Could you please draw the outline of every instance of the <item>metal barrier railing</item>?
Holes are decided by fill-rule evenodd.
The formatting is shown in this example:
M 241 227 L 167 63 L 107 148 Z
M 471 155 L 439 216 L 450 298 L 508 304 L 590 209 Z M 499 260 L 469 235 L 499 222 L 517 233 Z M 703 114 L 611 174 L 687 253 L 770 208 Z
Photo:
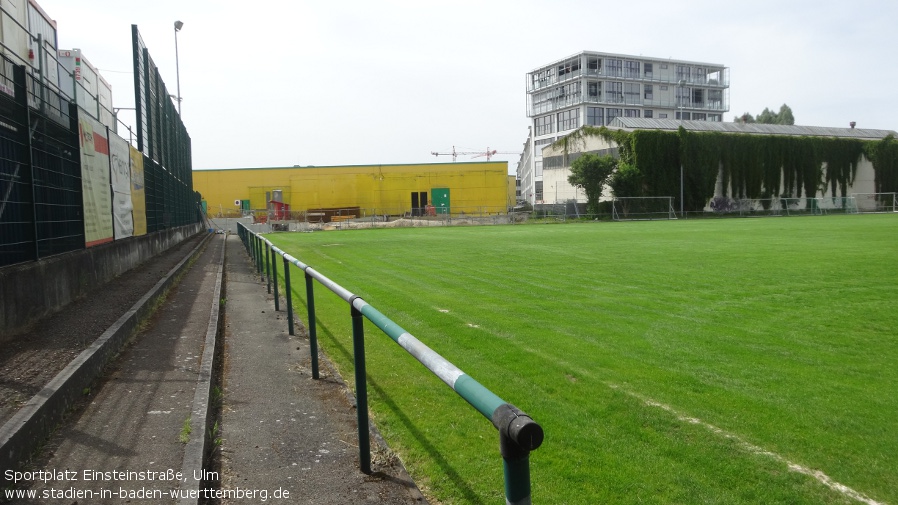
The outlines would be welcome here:
M 313 285 L 316 280 L 349 304 L 353 333 L 353 350 L 358 426 L 360 470 L 364 473 L 371 474 L 371 461 L 364 342 L 363 317 L 367 319 L 414 357 L 489 420 L 500 433 L 500 451 L 503 461 L 506 503 L 514 505 L 526 505 L 531 503 L 529 453 L 540 446 L 544 438 L 543 428 L 524 412 L 503 400 L 398 325 L 361 298 L 274 245 L 238 222 L 238 234 L 263 281 L 268 277 L 268 293 L 274 285 L 275 311 L 280 310 L 278 306 L 277 267 L 276 256 L 282 256 L 284 265 L 285 294 L 289 335 L 294 335 L 290 263 L 304 271 L 306 284 L 309 337 L 313 379 L 318 379 L 318 350 Z

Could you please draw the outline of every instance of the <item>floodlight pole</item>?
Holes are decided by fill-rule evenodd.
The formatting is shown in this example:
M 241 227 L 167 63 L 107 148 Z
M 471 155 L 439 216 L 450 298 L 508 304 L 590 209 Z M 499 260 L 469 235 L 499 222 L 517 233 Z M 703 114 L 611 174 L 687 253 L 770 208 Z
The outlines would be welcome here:
M 174 22 L 175 43 L 176 57 L 176 70 L 177 92 L 178 114 L 181 115 L 181 97 L 180 93 L 179 70 L 178 41 L 178 33 L 183 26 L 183 22 L 179 20 Z
M 680 170 L 680 211 L 681 217 L 685 217 L 684 210 L 684 171 L 682 160 L 681 159 Z M 686 83 L 684 79 L 678 81 L 678 87 L 680 91 L 678 98 L 678 107 L 680 110 L 679 118 L 681 128 L 683 121 L 683 115 L 682 90 Z

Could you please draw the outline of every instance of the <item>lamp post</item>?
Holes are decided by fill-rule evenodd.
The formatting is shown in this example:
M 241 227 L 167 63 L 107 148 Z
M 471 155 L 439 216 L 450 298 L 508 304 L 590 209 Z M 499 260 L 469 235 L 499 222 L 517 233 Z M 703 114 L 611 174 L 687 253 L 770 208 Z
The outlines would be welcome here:
M 177 35 L 183 26 L 183 22 L 179 20 L 174 22 L 175 41 L 176 59 L 176 70 L 177 92 L 177 97 L 178 111 L 179 117 L 181 114 L 181 97 L 180 93 L 179 70 L 178 43 L 178 39 Z
M 677 99 L 678 103 L 678 107 L 680 110 L 679 116 L 680 122 L 680 126 L 682 126 L 683 118 L 683 95 L 682 91 L 686 83 L 685 79 L 680 79 L 678 82 L 678 87 L 679 91 Z M 685 217 L 684 210 L 684 183 L 683 164 L 681 159 L 680 172 L 680 213 L 681 217 Z

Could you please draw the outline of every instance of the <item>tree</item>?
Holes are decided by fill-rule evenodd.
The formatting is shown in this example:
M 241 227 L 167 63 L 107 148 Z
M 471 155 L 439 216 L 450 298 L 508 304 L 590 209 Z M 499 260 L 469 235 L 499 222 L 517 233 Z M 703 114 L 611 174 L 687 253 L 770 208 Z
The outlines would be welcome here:
M 757 117 L 753 117 L 750 113 L 746 112 L 742 116 L 734 117 L 734 122 L 767 124 L 790 125 L 795 125 L 795 119 L 791 109 L 788 105 L 784 104 L 780 107 L 779 112 L 775 113 L 766 107 Z
M 777 113 L 778 124 L 789 125 L 795 125 L 795 119 L 793 114 L 791 108 L 784 104 L 780 108 L 778 115 Z
M 620 162 L 616 172 L 610 177 L 609 184 L 612 188 L 612 192 L 615 197 L 630 197 L 643 196 L 643 177 L 640 171 L 634 166 Z
M 587 209 L 590 214 L 599 214 L 599 202 L 603 189 L 617 166 L 618 162 L 611 155 L 601 156 L 593 154 L 584 154 L 571 163 L 571 173 L 567 179 L 570 184 L 584 190 L 587 197 Z

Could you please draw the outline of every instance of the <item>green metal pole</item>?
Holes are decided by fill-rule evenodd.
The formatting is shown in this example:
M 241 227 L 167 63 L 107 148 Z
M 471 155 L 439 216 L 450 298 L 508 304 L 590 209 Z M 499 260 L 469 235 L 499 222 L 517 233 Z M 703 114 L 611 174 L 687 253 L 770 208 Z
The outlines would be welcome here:
M 274 251 L 272 245 L 272 279 L 274 291 L 274 299 L 275 311 L 279 311 L 279 297 L 277 283 L 277 268 L 276 255 Z
M 255 234 L 256 239 L 257 259 L 257 271 L 260 275 L 260 281 L 264 281 L 264 258 L 262 252 L 262 238 Z
M 542 428 L 525 413 L 511 404 L 504 404 L 496 409 L 490 419 L 500 432 L 500 451 L 503 459 L 506 499 L 506 505 L 531 505 L 531 490 L 529 460 L 529 452 L 538 448 L 542 444 L 544 435 Z
M 265 249 L 265 261 L 267 280 L 267 293 L 271 295 L 271 262 L 273 259 L 271 256 L 271 251 L 269 247 L 265 247 L 263 241 L 263 246 Z
M 289 262 L 285 255 L 284 259 L 285 281 L 285 294 L 287 306 L 288 331 L 289 335 L 295 335 L 293 320 L 292 293 L 290 282 Z
M 259 269 L 258 264 L 258 238 L 254 232 L 250 232 L 251 234 L 252 256 L 254 267 L 258 273 Z
M 522 456 L 507 456 L 503 449 L 503 469 L 505 485 L 506 505 L 531 505 L 531 489 L 529 459 L 529 454 L 526 453 Z M 507 437 L 503 437 L 501 445 L 510 444 L 514 444 L 514 442 L 506 441 Z
M 353 306 L 351 311 L 353 334 L 354 365 L 355 369 L 356 402 L 358 425 L 360 470 L 366 474 L 371 474 L 371 459 L 366 378 L 364 340 L 364 320 L 361 312 Z
M 308 316 L 308 325 L 312 371 L 312 376 L 314 380 L 319 378 L 318 348 L 315 313 L 313 278 L 310 274 L 305 273 L 306 285 L 307 302 Z
M 258 257 L 257 244 L 257 240 L 256 236 L 254 232 L 250 231 L 250 237 L 251 251 L 252 249 L 251 255 L 254 266 L 258 271 Z

